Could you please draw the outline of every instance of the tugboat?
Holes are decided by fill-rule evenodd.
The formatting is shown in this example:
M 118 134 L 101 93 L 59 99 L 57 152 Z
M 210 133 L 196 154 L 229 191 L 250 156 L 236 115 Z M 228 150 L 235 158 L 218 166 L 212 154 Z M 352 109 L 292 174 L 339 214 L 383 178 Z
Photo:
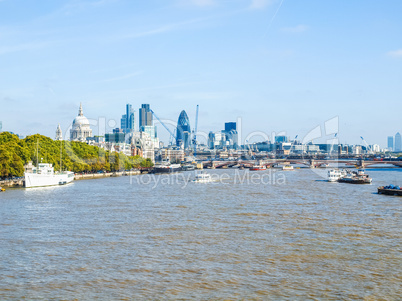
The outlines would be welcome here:
M 398 196 L 402 196 L 402 187 L 393 185 L 392 184 L 387 186 L 378 187 L 378 194 L 393 195 Z
M 338 182 L 342 183 L 357 184 L 371 184 L 372 182 L 372 178 L 365 174 L 363 170 L 359 170 L 356 172 L 354 171 L 350 172 L 345 176 L 338 179 Z

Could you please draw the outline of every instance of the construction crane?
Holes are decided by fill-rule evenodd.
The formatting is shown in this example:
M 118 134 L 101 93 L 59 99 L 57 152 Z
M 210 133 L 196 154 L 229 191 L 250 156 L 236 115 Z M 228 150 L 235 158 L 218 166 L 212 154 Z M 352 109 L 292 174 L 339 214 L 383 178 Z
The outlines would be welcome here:
M 156 118 L 165 128 L 170 134 L 171 135 L 170 138 L 170 142 L 172 141 L 172 137 L 175 141 L 176 140 L 176 136 L 162 121 L 154 112 L 151 108 L 150 110 L 151 112 Z M 170 144 L 172 144 L 171 142 Z
M 195 128 L 193 132 L 193 142 L 192 140 L 194 151 L 194 158 L 196 155 L 197 143 L 196 138 L 198 126 L 198 119 L 199 105 L 197 105 L 196 110 L 196 111 Z
M 363 137 L 361 135 L 360 139 L 361 138 L 365 145 L 368 153 L 371 154 L 372 152 L 371 148 Z

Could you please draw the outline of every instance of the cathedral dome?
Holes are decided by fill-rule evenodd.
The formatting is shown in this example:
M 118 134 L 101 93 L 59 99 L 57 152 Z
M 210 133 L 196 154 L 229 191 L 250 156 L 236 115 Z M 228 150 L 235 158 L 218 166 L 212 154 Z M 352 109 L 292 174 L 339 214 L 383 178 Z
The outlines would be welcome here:
M 84 116 L 77 116 L 73 121 L 73 127 L 76 127 L 80 125 L 83 126 L 88 126 L 90 125 L 88 119 Z
M 74 119 L 72 124 L 72 128 L 70 131 L 70 140 L 73 141 L 86 141 L 86 137 L 87 138 L 92 136 L 92 129 L 90 128 L 90 124 L 87 118 L 83 115 L 82 104 L 80 104 L 80 107 L 78 116 Z

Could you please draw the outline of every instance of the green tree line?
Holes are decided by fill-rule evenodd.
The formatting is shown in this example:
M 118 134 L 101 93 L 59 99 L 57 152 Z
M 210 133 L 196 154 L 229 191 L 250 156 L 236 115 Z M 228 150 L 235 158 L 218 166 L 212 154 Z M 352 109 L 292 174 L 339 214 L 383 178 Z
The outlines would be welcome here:
M 37 134 L 28 136 L 24 139 L 20 139 L 17 135 L 12 134 L 8 132 L 2 132 L 0 135 L 0 178 L 14 177 L 21 177 L 24 173 L 24 165 L 31 160 L 35 166 L 37 161 L 47 163 L 53 164 L 55 170 L 69 170 L 77 173 L 105 171 L 105 172 L 125 170 L 142 167 L 152 167 L 154 163 L 149 159 L 145 159 L 139 156 L 127 156 L 121 153 L 105 151 L 104 149 L 81 142 L 69 141 L 55 141 L 48 137 Z M 60 167 L 60 155 L 62 159 Z

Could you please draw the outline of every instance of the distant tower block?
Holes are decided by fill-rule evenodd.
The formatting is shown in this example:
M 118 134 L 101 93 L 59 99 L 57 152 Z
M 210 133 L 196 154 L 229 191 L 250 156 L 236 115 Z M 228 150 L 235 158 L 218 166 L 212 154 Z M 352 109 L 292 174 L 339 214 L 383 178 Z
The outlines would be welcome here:
M 60 124 L 58 124 L 58 126 L 56 130 L 56 136 L 55 140 L 59 141 L 63 140 L 61 126 L 60 128 Z

